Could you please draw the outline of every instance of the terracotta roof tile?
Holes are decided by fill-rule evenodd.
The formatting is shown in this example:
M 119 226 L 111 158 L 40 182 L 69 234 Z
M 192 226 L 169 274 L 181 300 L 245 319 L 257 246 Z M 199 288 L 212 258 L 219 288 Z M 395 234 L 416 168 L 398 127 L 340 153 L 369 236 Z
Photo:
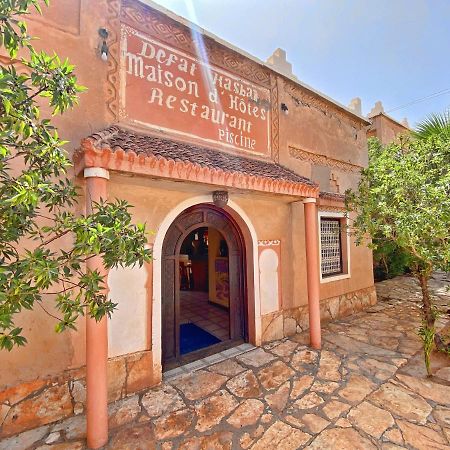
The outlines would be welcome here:
M 115 126 L 113 126 L 100 132 L 92 134 L 87 140 L 91 142 L 95 148 L 100 149 L 110 148 L 113 152 L 120 149 L 126 152 L 133 152 L 139 155 L 153 156 L 167 160 L 188 162 L 203 167 L 211 169 L 220 169 L 226 172 L 235 173 L 291 182 L 316 187 L 315 183 L 278 164 L 258 160 L 231 154 L 159 137 L 141 134 Z

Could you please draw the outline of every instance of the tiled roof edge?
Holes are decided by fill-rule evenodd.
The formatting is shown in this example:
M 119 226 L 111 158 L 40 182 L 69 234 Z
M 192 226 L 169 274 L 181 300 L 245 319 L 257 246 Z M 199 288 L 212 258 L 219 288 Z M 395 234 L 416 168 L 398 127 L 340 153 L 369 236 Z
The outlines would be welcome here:
M 74 155 L 76 173 L 80 173 L 85 167 L 94 167 L 98 166 L 117 171 L 212 184 L 227 187 L 231 187 L 305 197 L 318 197 L 319 193 L 318 185 L 309 179 L 300 175 L 285 167 L 274 163 L 231 154 L 176 141 L 148 134 L 136 132 L 114 125 L 106 129 L 95 133 L 82 140 L 81 147 Z M 132 137 L 156 139 L 169 146 L 174 144 L 180 148 L 175 147 L 174 151 L 186 149 L 191 151 L 192 160 L 168 156 L 154 152 L 147 153 L 145 147 L 141 153 L 138 148 L 134 149 Z M 202 164 L 198 161 L 195 153 L 203 149 L 209 152 L 209 156 L 220 156 L 229 158 L 230 166 L 224 160 L 224 167 L 220 167 L 220 157 L 218 166 L 214 166 L 214 160 Z M 251 169 L 238 171 L 233 165 L 239 164 L 239 160 L 251 165 L 256 164 L 254 173 Z M 130 138 L 130 145 L 124 148 L 109 141 L 116 138 L 126 140 L 128 134 Z M 281 176 L 284 174 L 291 175 L 291 178 Z M 274 173 L 269 173 L 273 167 Z

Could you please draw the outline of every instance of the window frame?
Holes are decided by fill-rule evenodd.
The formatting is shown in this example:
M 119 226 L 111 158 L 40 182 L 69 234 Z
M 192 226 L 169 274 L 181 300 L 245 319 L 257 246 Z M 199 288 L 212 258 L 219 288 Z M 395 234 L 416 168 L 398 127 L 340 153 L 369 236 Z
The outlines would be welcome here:
M 349 221 L 344 212 L 340 212 L 318 211 L 318 230 L 319 252 L 319 265 L 320 283 L 326 283 L 351 278 L 350 265 L 350 235 L 348 228 Z M 340 244 L 341 272 L 333 274 L 322 275 L 322 258 L 321 219 L 332 219 L 339 220 L 341 229 L 340 236 Z

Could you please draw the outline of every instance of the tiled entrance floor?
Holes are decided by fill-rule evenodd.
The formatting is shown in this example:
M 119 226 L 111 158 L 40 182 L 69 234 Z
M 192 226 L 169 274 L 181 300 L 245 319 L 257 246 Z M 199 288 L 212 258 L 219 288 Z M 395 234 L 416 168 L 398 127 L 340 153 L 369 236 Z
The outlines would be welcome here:
M 105 449 L 151 450 L 210 449 L 293 450 L 299 448 L 319 449 L 450 450 L 450 358 L 439 367 L 433 379 L 425 378 L 422 363 L 414 370 L 409 369 L 421 346 L 416 330 L 420 322 L 419 303 L 420 289 L 412 278 L 404 277 L 377 284 L 379 303 L 366 311 L 324 326 L 322 351 L 311 350 L 305 344 L 308 336 L 296 335 L 246 352 L 188 374 L 165 381 L 159 386 L 128 397 L 110 405 L 110 440 Z M 47 425 L 0 442 L 0 450 L 26 449 L 85 450 L 85 416 L 79 415 L 54 424 Z M 434 279 L 431 288 L 444 314 L 450 302 L 450 293 L 445 289 L 450 283 L 442 277 Z M 443 326 L 448 319 L 443 313 L 438 326 Z
M 229 312 L 224 308 L 215 305 L 209 302 L 208 293 L 197 291 L 180 291 L 180 323 L 193 323 L 223 341 L 229 340 Z

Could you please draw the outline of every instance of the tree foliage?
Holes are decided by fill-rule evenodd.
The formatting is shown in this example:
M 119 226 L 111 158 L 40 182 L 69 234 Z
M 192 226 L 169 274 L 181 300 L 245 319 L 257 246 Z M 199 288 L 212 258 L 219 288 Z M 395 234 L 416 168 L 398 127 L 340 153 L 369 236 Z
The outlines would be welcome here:
M 369 165 L 363 172 L 356 192 L 347 192 L 346 198 L 347 208 L 357 212 L 353 225 L 359 244 L 367 237 L 381 239 L 383 243 L 390 242 L 407 255 L 408 266 L 420 282 L 423 298 L 423 327 L 434 332 L 436 315 L 428 289 L 428 281 L 434 269 L 450 270 L 450 137 L 445 133 L 435 133 L 419 139 L 407 137 L 383 147 L 377 139 L 369 139 Z M 436 345 L 443 347 L 442 339 L 436 334 Z
M 401 249 L 395 242 L 385 239 L 382 235 L 377 235 L 373 240 L 374 247 L 373 251 L 374 271 L 374 276 L 376 281 L 380 281 L 393 278 L 400 275 L 404 274 L 408 271 L 410 263 L 410 255 Z
M 404 139 L 400 142 L 382 146 L 377 139 L 369 139 L 369 167 L 363 170 L 357 192 L 347 192 L 347 205 L 359 214 L 353 224 L 360 242 L 367 234 L 372 237 L 379 233 L 385 238 L 395 243 L 410 254 L 412 258 L 411 264 L 412 268 L 421 271 L 439 268 L 445 270 L 449 267 L 450 255 L 450 140 L 443 136 L 432 136 L 422 140 Z
M 78 317 L 87 313 L 97 320 L 113 311 L 116 305 L 104 296 L 105 281 L 98 271 L 88 271 L 85 261 L 100 254 L 106 267 L 141 265 L 150 259 L 150 252 L 145 248 L 146 240 L 145 226 L 132 224 L 129 204 L 121 200 L 94 204 L 90 215 L 75 214 L 79 193 L 68 173 L 71 163 L 63 147 L 66 142 L 61 139 L 50 117 L 42 117 L 40 106 L 47 103 L 53 115 L 62 113 L 76 105 L 79 93 L 86 90 L 77 84 L 74 68 L 67 60 L 61 61 L 57 55 L 35 50 L 23 18 L 34 9 L 40 14 L 40 2 L 36 0 L 1 0 L 0 5 L 0 43 L 12 59 L 10 64 L 0 65 L 0 349 L 11 349 L 16 345 L 25 345 L 26 339 L 16 321 L 17 315 L 24 309 L 33 310 L 37 305 L 56 318 L 56 331 L 74 328 Z
M 414 137 L 421 139 L 429 137 L 433 135 L 444 135 L 448 138 L 450 138 L 450 109 L 449 109 L 441 113 L 434 113 L 429 115 L 422 121 L 417 124 L 415 129 L 412 133 Z

